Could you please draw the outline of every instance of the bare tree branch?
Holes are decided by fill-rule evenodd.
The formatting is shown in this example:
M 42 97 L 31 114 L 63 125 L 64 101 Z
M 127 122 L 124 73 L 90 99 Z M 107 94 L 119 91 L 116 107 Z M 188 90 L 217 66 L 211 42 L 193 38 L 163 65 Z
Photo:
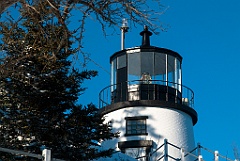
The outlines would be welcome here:
M 20 0 L 0 0 L 0 14 L 4 12 L 4 10 L 5 10 L 10 6 L 18 2 Z
M 23 29 L 26 33 L 24 37 L 2 41 L 1 45 L 8 49 L 8 45 L 19 46 L 20 41 L 27 42 L 25 45 L 31 46 L 32 49 L 41 53 L 46 60 L 50 61 L 54 61 L 61 49 L 65 48 L 67 53 L 70 45 L 67 40 L 71 37 L 71 41 L 75 44 L 75 55 L 77 58 L 79 53 L 82 54 L 83 62 L 84 66 L 89 59 L 87 59 L 89 55 L 82 50 L 86 23 L 90 20 L 97 21 L 101 26 L 104 35 L 107 35 L 107 28 L 112 27 L 115 29 L 120 27 L 123 18 L 128 19 L 129 23 L 132 24 L 147 25 L 153 32 L 157 33 L 157 30 L 164 30 L 161 25 L 159 16 L 165 12 L 159 1 L 161 0 L 134 0 L 136 1 L 128 0 L 85 0 L 7 0 L 0 0 L 1 12 L 6 11 L 8 7 L 18 2 L 17 9 L 21 15 L 15 19 L 11 17 L 11 21 L 10 26 L 6 27 L 0 24 L 2 28 L 2 33 L 12 33 L 21 28 L 21 18 L 27 17 L 31 17 L 32 23 L 36 24 L 34 28 L 29 28 L 30 30 Z M 57 36 L 57 33 L 52 33 L 55 35 L 49 35 L 51 29 L 46 32 L 46 27 L 55 23 L 58 23 L 62 28 L 61 32 L 63 33 L 61 37 Z M 70 30 L 69 26 L 70 21 L 69 19 L 72 15 L 73 11 L 75 15 L 74 26 L 72 24 Z M 34 39 L 29 45 L 29 38 Z M 44 44 L 52 44 L 44 47 Z M 16 51 L 20 53 L 23 51 Z M 12 16 L 9 13 L 8 16 Z

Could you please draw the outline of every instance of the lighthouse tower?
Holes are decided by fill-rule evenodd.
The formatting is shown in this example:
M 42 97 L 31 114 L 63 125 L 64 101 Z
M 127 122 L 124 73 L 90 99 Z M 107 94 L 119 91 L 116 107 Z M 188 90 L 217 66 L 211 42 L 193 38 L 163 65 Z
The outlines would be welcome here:
M 168 49 L 151 46 L 150 41 L 151 33 L 146 26 L 140 34 L 142 37 L 142 42 L 141 46 L 122 50 L 115 53 L 110 57 L 111 69 L 111 85 L 103 89 L 99 94 L 100 102 L 100 111 L 111 125 L 114 132 L 119 132 L 119 138 L 104 142 L 103 145 L 120 151 L 138 160 L 145 161 L 153 161 L 157 160 L 164 161 L 172 161 L 179 160 L 190 161 L 194 160 L 191 156 L 183 152 L 191 152 L 195 147 L 193 127 L 197 122 L 197 113 L 193 108 L 194 98 L 194 94 L 192 90 L 182 84 L 182 57 L 178 53 Z

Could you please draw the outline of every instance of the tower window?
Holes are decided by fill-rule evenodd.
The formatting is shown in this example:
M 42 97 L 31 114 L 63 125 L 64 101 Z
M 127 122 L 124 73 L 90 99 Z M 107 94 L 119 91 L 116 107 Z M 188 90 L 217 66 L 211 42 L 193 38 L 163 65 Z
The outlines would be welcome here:
M 149 116 L 139 116 L 137 117 L 128 117 L 124 118 L 126 119 L 126 134 L 124 135 L 147 135 L 147 131 L 146 120 L 148 117 Z
M 139 161 L 149 161 L 149 153 L 150 153 L 153 146 L 153 141 L 151 140 L 132 140 L 128 141 L 118 142 L 118 146 L 122 153 L 124 153 L 138 160 Z

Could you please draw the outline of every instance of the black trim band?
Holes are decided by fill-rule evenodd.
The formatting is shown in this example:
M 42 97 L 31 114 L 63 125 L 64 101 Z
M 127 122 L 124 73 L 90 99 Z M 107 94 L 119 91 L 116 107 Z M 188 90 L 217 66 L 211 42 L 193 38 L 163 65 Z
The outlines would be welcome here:
M 130 140 L 132 141 L 128 141 L 118 142 L 118 148 L 121 149 L 132 148 L 147 147 L 152 147 L 153 145 L 153 141 L 151 140 Z
M 147 46 L 149 47 L 139 46 L 141 47 L 136 47 L 122 50 L 114 53 L 110 58 L 110 64 L 111 62 L 111 61 L 117 57 L 119 57 L 119 56 L 128 54 L 132 50 L 133 52 L 131 53 L 137 53 L 133 51 L 138 50 L 140 51 L 138 52 L 154 52 L 163 53 L 169 55 L 171 55 L 179 59 L 181 63 L 182 61 L 182 56 L 176 52 L 169 49 L 156 47 L 154 46 Z
M 125 117 L 126 120 L 137 120 L 144 119 L 148 119 L 148 116 L 135 116 L 133 117 Z
M 198 116 L 196 111 L 192 108 L 182 104 L 177 104 L 169 102 L 156 100 L 138 100 L 134 101 L 127 101 L 114 103 L 110 105 L 104 107 L 100 109 L 99 110 L 100 113 L 104 115 L 111 112 L 124 108 L 131 107 L 141 108 L 142 107 L 140 106 L 149 107 L 156 107 L 163 108 L 176 109 L 186 113 L 191 116 L 193 124 L 194 125 L 196 124 L 198 120 Z M 140 107 L 138 107 L 139 105 Z

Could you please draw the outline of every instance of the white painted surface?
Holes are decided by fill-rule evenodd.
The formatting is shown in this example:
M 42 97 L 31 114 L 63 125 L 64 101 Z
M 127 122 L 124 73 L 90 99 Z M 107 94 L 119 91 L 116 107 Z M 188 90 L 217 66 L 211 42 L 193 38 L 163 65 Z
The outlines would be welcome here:
M 112 157 L 110 157 L 106 158 L 102 157 L 98 159 L 92 160 L 93 161 L 137 161 L 137 160 L 129 156 L 127 156 L 127 155 L 120 152 L 117 152 L 113 154 Z
M 120 141 L 135 140 L 154 140 L 154 145 L 153 150 L 157 149 L 161 145 L 164 143 L 164 139 L 168 139 L 168 143 L 169 142 L 181 148 L 183 148 L 187 151 L 190 151 L 195 148 L 195 144 L 193 130 L 192 118 L 187 114 L 181 111 L 175 109 L 171 109 L 155 107 L 130 107 L 126 108 L 123 108 L 105 115 L 107 121 L 111 121 L 114 131 L 120 131 L 120 138 L 104 142 L 102 145 L 105 146 L 115 148 L 118 150 L 117 143 Z M 147 129 L 148 135 L 124 136 L 126 129 L 126 122 L 125 117 L 134 117 L 136 116 L 148 116 L 147 123 Z M 171 156 L 175 158 L 181 158 L 181 152 L 175 148 L 168 146 L 168 151 Z M 151 159 L 154 160 L 158 159 L 164 152 L 163 148 L 157 152 Z M 186 157 L 185 161 L 189 161 L 194 158 L 187 159 Z M 173 160 L 169 158 L 169 161 Z
M 51 161 L 51 150 L 45 149 L 42 151 L 42 156 L 44 157 L 43 161 Z

